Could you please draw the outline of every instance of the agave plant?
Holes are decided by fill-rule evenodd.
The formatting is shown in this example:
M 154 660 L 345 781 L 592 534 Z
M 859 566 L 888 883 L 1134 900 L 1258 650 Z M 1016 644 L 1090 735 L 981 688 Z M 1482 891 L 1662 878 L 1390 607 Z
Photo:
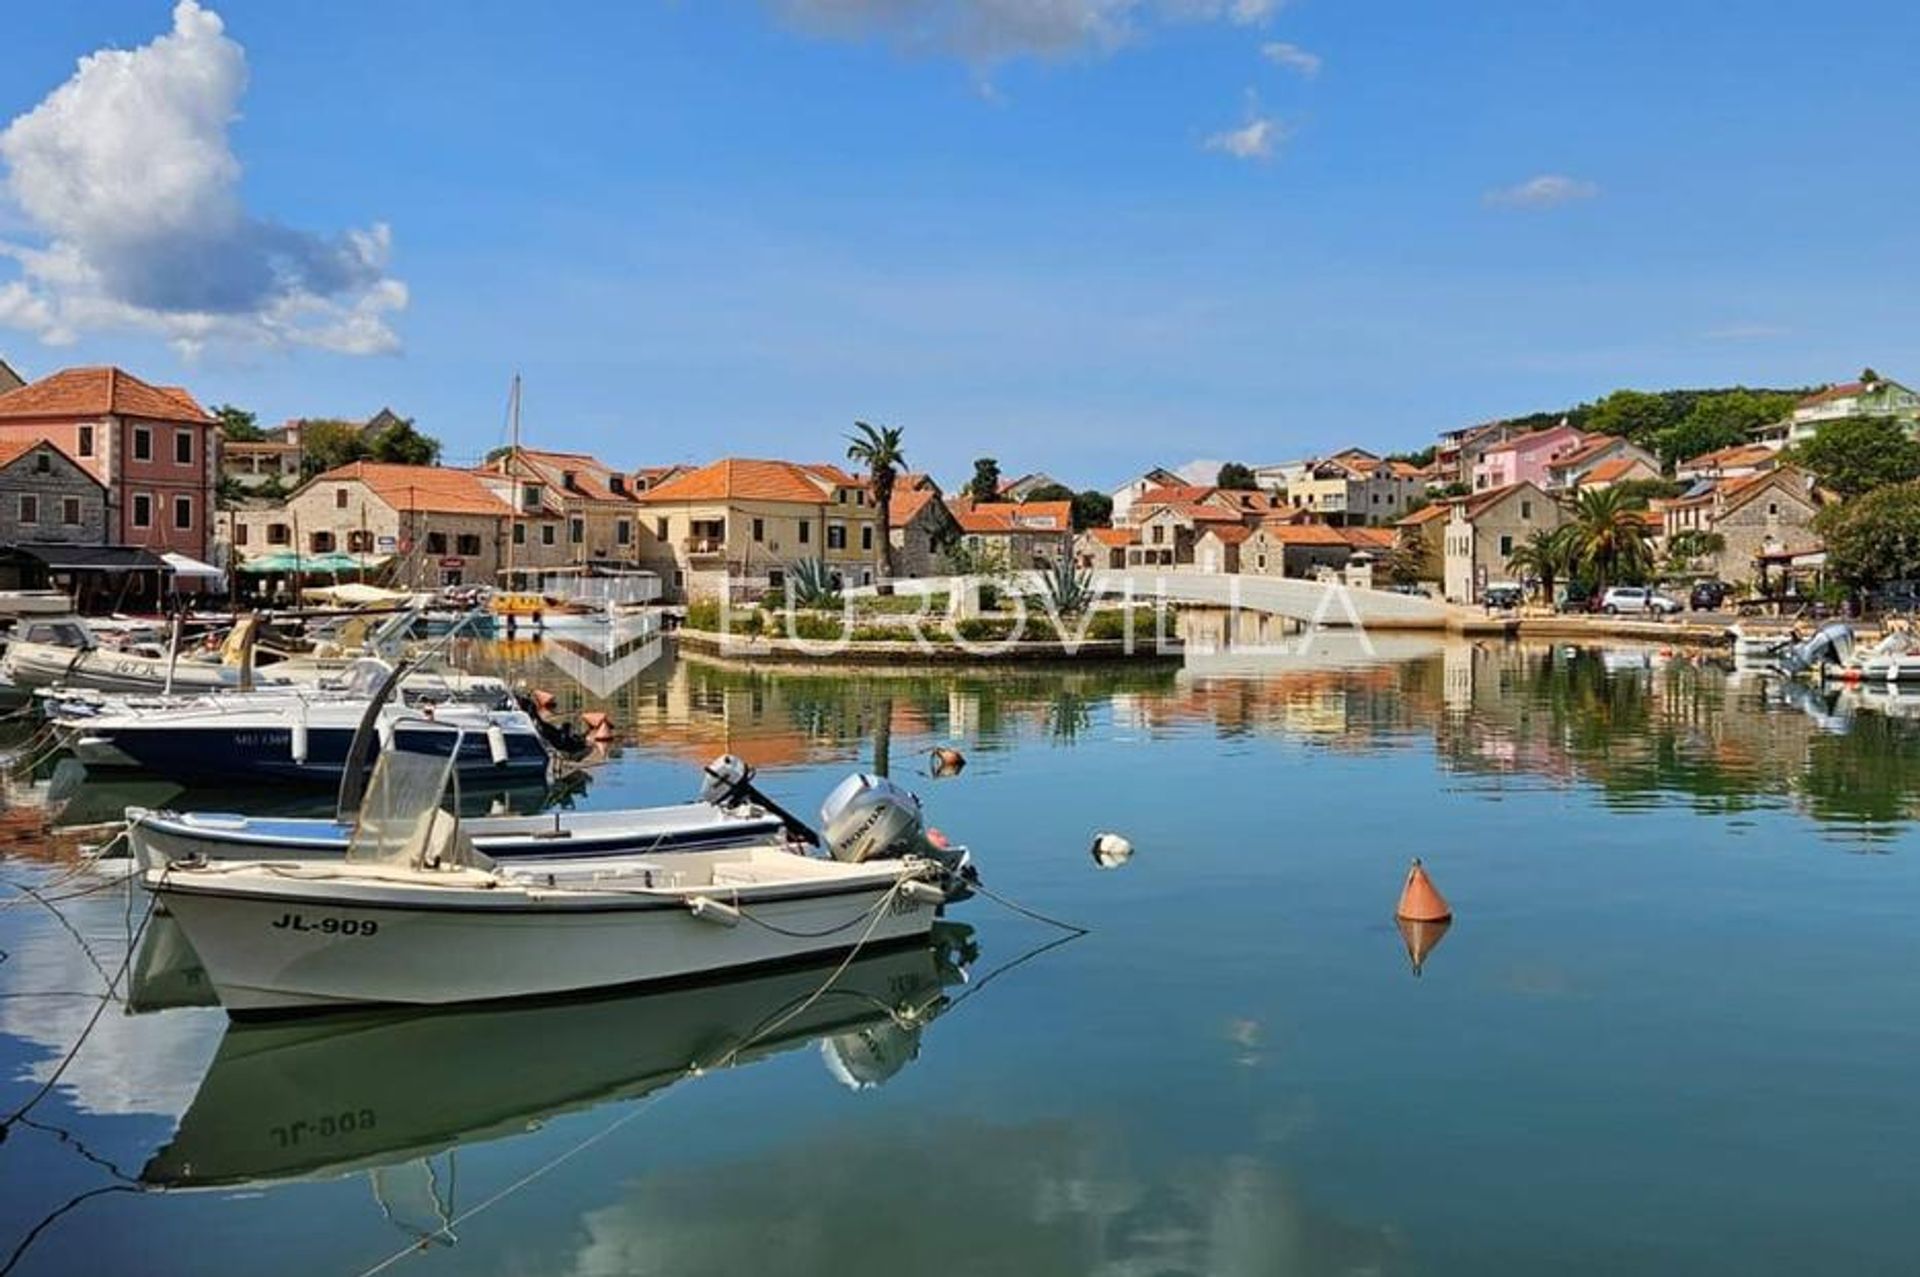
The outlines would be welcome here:
M 1070 556 L 1064 554 L 1055 559 L 1050 568 L 1041 573 L 1043 588 L 1052 610 L 1059 616 L 1079 616 L 1090 607 L 1096 598 L 1091 571 L 1077 569 Z
M 786 581 L 789 602 L 802 608 L 827 609 L 839 607 L 839 595 L 832 573 L 824 559 L 815 558 L 797 561 L 787 570 Z

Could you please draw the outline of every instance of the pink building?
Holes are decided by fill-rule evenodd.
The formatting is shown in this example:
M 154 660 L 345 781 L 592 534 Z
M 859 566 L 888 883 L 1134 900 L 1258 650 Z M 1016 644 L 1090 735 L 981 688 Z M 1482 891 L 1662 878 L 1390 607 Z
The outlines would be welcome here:
M 1519 483 L 1531 483 L 1545 490 L 1549 485 L 1549 468 L 1557 459 L 1582 447 L 1588 438 L 1583 432 L 1563 422 L 1553 428 L 1517 436 L 1485 452 L 1474 467 L 1473 486 L 1475 491 L 1493 490 Z

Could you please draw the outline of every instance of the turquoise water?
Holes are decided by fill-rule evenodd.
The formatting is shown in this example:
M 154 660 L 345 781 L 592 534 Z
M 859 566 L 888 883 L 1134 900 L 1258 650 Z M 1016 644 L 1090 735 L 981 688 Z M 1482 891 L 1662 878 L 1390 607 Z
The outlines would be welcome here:
M 816 990 L 823 972 L 514 1011 L 235 1031 L 209 1007 L 105 1011 L 60 1079 L 0 1143 L 0 1261 L 23 1244 L 12 1272 L 355 1273 L 370 1271 L 545 1273 L 1904 1273 L 1915 1271 L 1912 1061 L 1920 1048 L 1919 737 L 1902 704 L 1789 689 L 1656 652 L 1411 644 L 1314 660 L 1200 656 L 1191 669 L 986 678 L 751 677 L 664 658 L 630 681 L 585 689 L 531 649 L 487 649 L 484 660 L 553 686 L 567 706 L 605 705 L 629 739 L 572 801 L 603 807 L 680 799 L 703 758 L 727 748 L 762 763 L 764 787 L 805 810 L 877 751 L 922 794 L 934 824 L 973 846 L 993 890 L 1090 933 L 1034 954 L 1063 934 L 981 898 L 958 910 L 940 951 L 882 954 L 735 1060 L 728 1053 Z M 70 872 L 34 828 L 45 787 L 15 792 L 8 881 L 44 885 L 94 956 L 45 907 L 12 893 L 0 920 L 0 1102 L 8 1113 L 32 1097 L 85 1027 L 145 905 L 108 878 Z M 1457 916 L 1415 975 L 1391 910 L 1410 857 L 1422 856 Z M 136 993 L 144 1003 L 199 999 L 190 965 L 149 949 Z M 1138 850 L 1118 869 L 1096 867 L 1087 848 L 1098 830 L 1122 831 Z M 935 744 L 962 748 L 969 765 L 951 780 L 920 775 Z M 84 785 L 74 811 L 113 805 L 116 792 Z

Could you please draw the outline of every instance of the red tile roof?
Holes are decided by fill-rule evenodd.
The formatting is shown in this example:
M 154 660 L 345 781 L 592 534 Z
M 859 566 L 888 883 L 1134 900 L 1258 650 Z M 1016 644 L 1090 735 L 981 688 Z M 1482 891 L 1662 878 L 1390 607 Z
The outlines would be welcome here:
M 1212 536 L 1229 545 L 1242 543 L 1251 536 L 1253 529 L 1237 523 L 1235 524 L 1209 527 L 1202 536 Z
M 1571 451 L 1556 458 L 1550 463 L 1554 469 L 1578 466 L 1603 454 L 1608 450 L 1627 443 L 1623 437 L 1609 435 L 1593 434 L 1587 436 L 1584 442 Z
M 1580 478 L 1581 484 L 1612 484 L 1625 478 L 1636 468 L 1648 468 L 1640 458 L 1631 456 L 1620 456 L 1606 459 L 1593 465 Z
M 985 503 L 962 497 L 947 501 L 949 510 L 965 532 L 971 534 L 1056 533 L 1071 532 L 1071 502 Z
M 1435 501 L 1417 510 L 1398 520 L 1397 526 L 1419 526 L 1429 522 L 1446 518 L 1450 515 L 1452 506 L 1448 501 Z
M 1342 529 L 1323 524 L 1303 524 L 1268 522 L 1261 525 L 1259 530 L 1269 539 L 1285 545 L 1314 546 L 1351 546 L 1351 541 L 1344 535 Z
M 615 492 L 611 480 L 620 473 L 589 454 L 538 450 L 523 447 L 517 450 L 519 465 L 510 467 L 509 458 L 504 455 L 483 468 L 489 473 L 541 480 L 564 493 L 593 500 L 627 502 L 635 498 L 630 491 Z M 572 478 L 571 486 L 562 483 L 569 474 Z
M 364 484 L 389 506 L 400 511 L 416 510 L 436 513 L 511 516 L 511 507 L 486 487 L 477 471 L 433 466 L 419 466 L 366 462 L 355 462 L 323 473 L 312 482 L 337 481 L 357 481 Z
M 1681 463 L 1682 469 L 1724 469 L 1739 466 L 1756 465 L 1777 457 L 1777 451 L 1762 444 L 1737 444 L 1691 458 Z
M 935 487 L 906 487 L 897 484 L 891 498 L 889 509 L 889 527 L 900 528 L 907 526 L 924 508 L 938 499 L 940 494 Z
M 818 505 L 832 503 L 830 485 L 818 472 L 831 467 L 813 467 L 786 461 L 726 458 L 670 479 L 637 497 L 643 504 L 737 500 L 754 500 Z
M 84 367 L 64 370 L 0 395 L 0 419 L 48 419 L 96 417 L 114 414 L 160 421 L 211 424 L 215 419 L 182 388 L 153 386 L 116 367 Z
M 1853 381 L 1830 386 L 1799 401 L 1797 407 L 1808 407 L 1843 398 L 1856 397 L 1867 390 L 1867 384 L 1859 381 Z
M 1106 527 L 1087 528 L 1086 534 L 1102 544 L 1116 548 L 1122 548 L 1137 542 L 1137 534 L 1135 529 Z

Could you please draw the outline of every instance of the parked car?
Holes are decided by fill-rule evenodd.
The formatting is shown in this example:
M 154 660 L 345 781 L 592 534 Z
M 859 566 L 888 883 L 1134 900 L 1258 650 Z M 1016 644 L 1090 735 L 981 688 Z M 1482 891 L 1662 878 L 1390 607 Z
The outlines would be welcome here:
M 1607 590 L 1601 601 L 1601 611 L 1609 615 L 1628 614 L 1672 615 L 1681 611 L 1683 606 L 1676 600 L 1645 586 L 1628 587 L 1614 587 Z
M 1525 595 L 1524 587 L 1516 584 L 1499 583 L 1488 585 L 1483 592 L 1483 601 L 1489 609 L 1507 609 L 1518 608 L 1523 603 Z
M 1690 593 L 1689 604 L 1692 609 L 1698 611 L 1707 611 L 1718 610 L 1725 601 L 1730 588 L 1726 583 L 1716 580 L 1704 580 L 1695 583 Z

